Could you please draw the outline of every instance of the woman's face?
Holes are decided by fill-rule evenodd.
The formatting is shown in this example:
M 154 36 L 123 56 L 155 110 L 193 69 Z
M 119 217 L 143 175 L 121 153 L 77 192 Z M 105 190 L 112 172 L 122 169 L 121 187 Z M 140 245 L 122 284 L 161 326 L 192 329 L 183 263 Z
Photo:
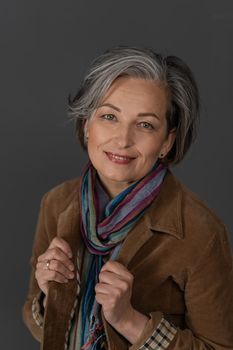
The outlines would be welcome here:
M 116 79 L 102 100 L 99 106 L 93 113 L 90 119 L 85 123 L 86 134 L 88 138 L 87 146 L 89 158 L 96 169 L 101 180 L 111 197 L 115 196 L 131 184 L 146 175 L 151 169 L 162 152 L 164 156 L 171 148 L 175 138 L 175 133 L 174 131 L 167 134 L 166 112 L 169 104 L 169 94 L 165 87 L 151 81 L 129 77 L 121 77 Z

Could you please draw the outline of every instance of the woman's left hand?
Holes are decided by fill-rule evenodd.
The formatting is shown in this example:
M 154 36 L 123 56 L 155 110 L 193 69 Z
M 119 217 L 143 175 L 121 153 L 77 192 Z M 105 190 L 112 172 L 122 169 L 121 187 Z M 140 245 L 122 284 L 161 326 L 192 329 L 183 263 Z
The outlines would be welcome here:
M 99 283 L 97 283 L 95 287 L 96 297 L 97 302 L 102 305 L 102 307 L 105 318 L 112 326 L 117 328 L 117 326 L 128 322 L 133 316 L 134 310 L 131 304 L 131 299 L 133 283 L 133 275 L 123 265 L 118 262 L 114 261 L 108 261 L 102 268 L 99 275 Z

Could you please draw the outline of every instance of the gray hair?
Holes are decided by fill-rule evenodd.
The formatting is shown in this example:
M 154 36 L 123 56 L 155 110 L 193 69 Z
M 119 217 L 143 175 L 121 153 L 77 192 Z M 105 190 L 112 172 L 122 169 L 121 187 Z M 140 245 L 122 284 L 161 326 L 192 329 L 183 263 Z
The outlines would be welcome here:
M 175 56 L 166 56 L 155 52 L 150 48 L 145 48 L 122 46 L 123 45 L 109 49 L 92 61 L 90 68 L 80 85 L 77 95 L 72 100 L 69 95 L 68 102 L 68 112 L 71 117 L 76 122 L 75 134 L 79 139 L 84 149 L 86 149 L 84 130 L 85 119 L 89 119 L 114 81 L 118 77 L 127 75 L 131 77 L 149 80 L 164 84 L 169 89 L 171 102 L 166 116 L 167 120 L 167 133 L 176 128 L 176 138 L 172 148 L 162 160 L 165 164 L 176 164 L 181 161 L 195 138 L 199 117 L 199 97 L 197 85 L 190 69 L 181 59 Z

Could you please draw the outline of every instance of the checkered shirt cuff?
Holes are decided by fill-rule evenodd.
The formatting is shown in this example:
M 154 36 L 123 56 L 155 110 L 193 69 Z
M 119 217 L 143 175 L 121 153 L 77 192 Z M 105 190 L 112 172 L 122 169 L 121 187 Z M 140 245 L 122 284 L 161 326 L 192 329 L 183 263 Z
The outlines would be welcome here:
M 38 296 L 34 297 L 33 301 L 32 302 L 32 315 L 34 320 L 37 325 L 41 328 L 43 327 L 44 320 L 42 312 L 42 310 L 40 302 L 41 295 L 40 294 L 38 298 Z
M 177 332 L 177 328 L 171 323 L 169 322 L 163 317 L 156 329 L 150 337 L 139 349 L 140 350 L 147 350 L 145 349 L 154 350 L 160 350 L 167 349 Z

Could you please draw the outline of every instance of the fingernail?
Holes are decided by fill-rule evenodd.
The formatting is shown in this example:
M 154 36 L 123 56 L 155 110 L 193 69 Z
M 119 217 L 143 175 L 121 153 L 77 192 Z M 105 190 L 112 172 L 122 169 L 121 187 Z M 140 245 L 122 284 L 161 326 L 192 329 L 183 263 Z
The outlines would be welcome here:
M 72 272 L 74 268 L 74 266 L 73 265 L 69 265 L 69 268 Z
M 68 253 L 69 258 L 72 258 L 72 253 Z

